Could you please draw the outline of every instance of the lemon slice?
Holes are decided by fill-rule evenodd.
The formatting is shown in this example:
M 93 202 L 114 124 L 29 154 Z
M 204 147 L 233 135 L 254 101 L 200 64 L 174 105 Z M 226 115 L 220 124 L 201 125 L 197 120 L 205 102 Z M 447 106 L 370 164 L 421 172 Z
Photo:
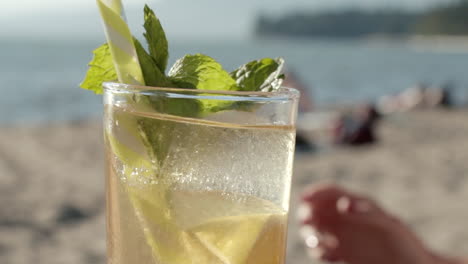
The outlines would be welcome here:
M 262 234 L 270 215 L 247 215 L 245 216 L 235 216 L 212 220 L 205 223 L 190 230 L 190 232 L 194 234 L 206 248 L 221 260 L 223 264 L 244 264 L 258 239 Z

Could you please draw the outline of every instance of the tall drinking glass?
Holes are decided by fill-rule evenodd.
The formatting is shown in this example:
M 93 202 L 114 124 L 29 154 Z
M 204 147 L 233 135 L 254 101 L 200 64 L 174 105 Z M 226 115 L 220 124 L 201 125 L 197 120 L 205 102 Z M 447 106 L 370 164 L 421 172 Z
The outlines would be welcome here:
M 295 139 L 295 124 L 299 94 L 295 89 L 283 88 L 275 92 L 242 92 L 144 87 L 106 82 L 104 96 L 104 130 L 106 147 L 107 189 L 107 226 L 108 264 L 248 264 L 284 264 L 286 232 Z

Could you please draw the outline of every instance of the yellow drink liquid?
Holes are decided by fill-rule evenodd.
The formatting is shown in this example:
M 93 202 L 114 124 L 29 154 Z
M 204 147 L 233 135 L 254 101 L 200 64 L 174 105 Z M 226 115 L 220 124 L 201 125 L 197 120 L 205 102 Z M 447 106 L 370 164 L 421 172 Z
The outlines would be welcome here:
M 114 108 L 107 112 L 112 122 L 106 129 L 108 153 L 107 180 L 108 194 L 108 263 L 117 264 L 280 264 L 284 263 L 288 192 L 289 186 L 286 180 L 290 178 L 294 137 L 293 128 L 277 126 L 259 127 L 238 126 L 208 121 L 199 122 L 166 116 L 147 115 Z M 171 130 L 163 136 L 168 137 L 164 151 L 164 160 L 160 161 L 144 152 L 145 147 L 135 136 L 136 132 L 123 123 L 136 119 L 155 124 L 155 133 Z

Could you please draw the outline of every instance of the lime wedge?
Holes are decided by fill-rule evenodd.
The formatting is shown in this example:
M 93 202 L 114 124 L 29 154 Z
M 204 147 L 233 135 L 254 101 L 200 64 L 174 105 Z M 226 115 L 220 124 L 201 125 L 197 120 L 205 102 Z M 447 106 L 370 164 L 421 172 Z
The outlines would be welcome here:
M 190 256 L 215 256 L 219 261 L 203 262 L 192 262 L 196 263 L 248 264 L 278 264 L 283 263 L 284 255 L 285 224 L 286 220 L 284 212 L 271 202 L 255 197 L 238 194 L 232 194 L 213 191 L 188 191 L 174 190 L 168 192 L 168 202 L 171 206 L 171 213 L 175 223 L 191 237 L 197 240 L 185 243 L 186 247 L 197 245 L 196 241 L 205 249 L 192 254 Z
M 152 249 L 154 258 L 158 261 L 156 263 L 185 264 L 190 257 L 185 247 L 185 243 L 191 242 L 185 233 L 176 226 L 168 213 L 165 199 L 161 189 L 148 187 L 144 188 L 131 187 L 127 187 L 128 193 L 133 205 L 137 218 L 138 218 L 148 244 Z
M 194 234 L 206 248 L 216 256 L 223 261 L 223 264 L 244 264 L 257 241 L 262 234 L 265 228 L 270 215 L 247 215 L 245 216 L 235 216 L 212 220 L 190 230 L 190 232 Z

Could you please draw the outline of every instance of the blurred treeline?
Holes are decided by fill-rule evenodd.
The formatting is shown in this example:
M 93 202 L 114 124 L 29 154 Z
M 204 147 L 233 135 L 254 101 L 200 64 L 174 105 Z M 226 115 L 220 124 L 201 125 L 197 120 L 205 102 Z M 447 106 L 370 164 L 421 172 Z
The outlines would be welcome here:
M 418 12 L 414 12 L 399 10 L 390 10 L 366 11 L 354 9 L 322 13 L 318 13 L 302 11 L 290 12 L 280 17 L 272 17 L 261 15 L 258 17 L 256 25 L 256 35 L 271 35 L 333 37 L 361 37 L 371 35 L 380 35 L 403 36 L 416 34 L 429 35 L 468 35 L 468 0 L 460 0 L 449 5 L 437 7 L 426 11 Z

